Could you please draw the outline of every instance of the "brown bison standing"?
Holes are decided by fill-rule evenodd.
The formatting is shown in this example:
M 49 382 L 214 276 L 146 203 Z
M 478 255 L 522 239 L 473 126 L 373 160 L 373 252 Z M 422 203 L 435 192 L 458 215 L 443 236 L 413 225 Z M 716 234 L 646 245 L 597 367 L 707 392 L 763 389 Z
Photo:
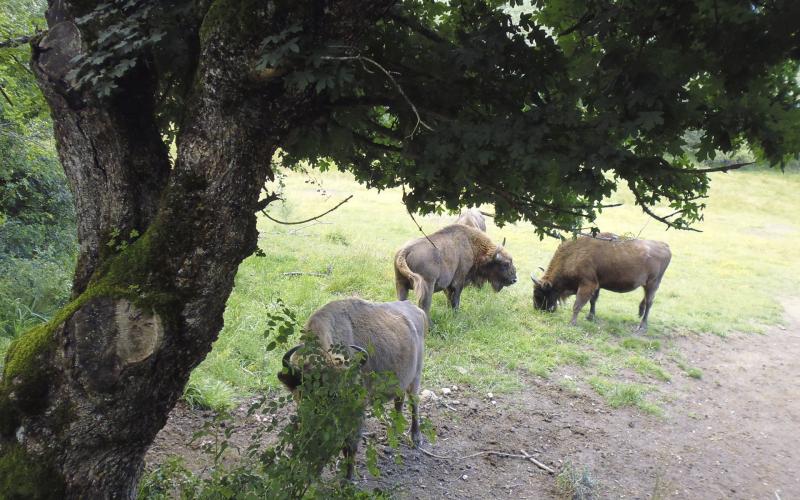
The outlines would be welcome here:
M 454 224 L 445 227 L 427 237 L 419 238 L 406 243 L 396 254 L 394 263 L 397 295 L 399 300 L 407 300 L 409 289 L 414 289 L 417 295 L 419 306 L 429 315 L 433 292 L 443 290 L 447 296 L 450 306 L 456 310 L 459 306 L 461 293 L 464 287 L 470 284 L 481 285 L 488 281 L 496 292 L 516 282 L 516 271 L 509 253 L 500 245 L 493 244 L 487 235 L 481 231 L 472 227 L 459 224 Z
M 539 279 L 531 275 L 534 284 L 533 301 L 535 309 L 554 311 L 559 301 L 573 294 L 577 294 L 570 324 L 575 325 L 579 313 L 586 302 L 590 301 L 589 320 L 595 317 L 595 306 L 601 288 L 616 292 L 628 292 L 644 286 L 645 296 L 639 307 L 641 322 L 638 329 L 644 332 L 647 328 L 648 315 L 656 292 L 671 259 L 671 253 L 668 245 L 662 242 L 639 239 L 626 239 L 608 240 L 584 237 L 561 243 L 545 272 Z
M 484 215 L 476 208 L 470 208 L 461 213 L 455 223 L 473 227 L 486 233 L 486 225 Z

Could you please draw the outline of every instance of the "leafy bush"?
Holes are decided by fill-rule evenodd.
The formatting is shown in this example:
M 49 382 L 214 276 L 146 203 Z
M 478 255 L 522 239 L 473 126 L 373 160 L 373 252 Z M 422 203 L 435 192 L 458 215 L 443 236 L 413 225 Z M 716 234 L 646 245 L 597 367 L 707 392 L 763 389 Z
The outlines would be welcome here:
M 339 458 L 345 444 L 361 440 L 360 431 L 367 407 L 371 403 L 372 413 L 386 425 L 389 445 L 397 447 L 408 424 L 398 410 L 386 411 L 383 404 L 395 395 L 392 389 L 398 385 L 392 374 L 369 374 L 369 380 L 365 381 L 361 372 L 361 353 L 348 360 L 345 352 L 334 349 L 334 356 L 342 355 L 344 364 L 331 363 L 331 355 L 323 350 L 314 336 L 306 334 L 301 337 L 304 346 L 298 350 L 296 359 L 302 360 L 302 383 L 294 395 L 286 393 L 275 398 L 260 397 L 250 407 L 247 415 L 260 414 L 248 447 L 234 464 L 226 463 L 225 458 L 234 429 L 233 418 L 224 410 L 193 437 L 203 440 L 203 449 L 213 458 L 213 466 L 204 474 L 199 476 L 187 470 L 180 462 L 168 461 L 146 476 L 140 483 L 139 498 L 266 498 L 283 499 L 306 498 L 373 498 L 381 494 L 361 492 L 345 480 L 347 468 L 355 458 L 351 456 Z M 269 315 L 267 335 L 271 340 L 266 350 L 286 347 L 288 340 L 300 329 L 293 311 L 278 300 L 278 308 Z M 377 454 L 374 443 L 370 441 L 367 448 L 367 467 L 371 474 L 378 475 Z M 265 436 L 277 435 L 277 442 L 268 448 L 263 445 Z M 367 384 L 373 393 L 383 396 L 368 401 Z M 296 403 L 295 413 L 284 410 L 294 399 Z M 186 398 L 195 397 L 191 390 Z

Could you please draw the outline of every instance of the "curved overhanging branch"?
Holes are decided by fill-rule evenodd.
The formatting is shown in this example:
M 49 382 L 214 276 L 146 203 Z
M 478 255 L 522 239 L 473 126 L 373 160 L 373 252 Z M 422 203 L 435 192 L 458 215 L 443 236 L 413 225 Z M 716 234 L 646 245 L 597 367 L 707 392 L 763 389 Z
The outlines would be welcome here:
M 660 216 L 656 214 L 652 210 L 642 198 L 636 189 L 632 186 L 630 186 L 637 203 L 647 215 L 672 228 L 697 232 L 702 232 L 701 230 L 687 226 L 683 226 L 677 225 L 668 219 L 685 212 L 685 210 L 678 210 L 666 216 Z
M 332 208 L 318 215 L 304 220 L 291 222 L 281 221 L 270 216 L 265 210 L 261 210 L 261 213 L 270 220 L 276 223 L 284 225 L 297 225 L 302 224 L 316 220 L 332 212 L 353 198 L 354 195 L 350 195 Z
M 704 169 L 687 169 L 674 167 L 665 160 L 661 159 L 659 163 L 663 169 L 682 174 L 701 174 L 715 172 L 726 172 L 739 169 L 747 166 L 754 165 L 755 161 L 745 162 Z

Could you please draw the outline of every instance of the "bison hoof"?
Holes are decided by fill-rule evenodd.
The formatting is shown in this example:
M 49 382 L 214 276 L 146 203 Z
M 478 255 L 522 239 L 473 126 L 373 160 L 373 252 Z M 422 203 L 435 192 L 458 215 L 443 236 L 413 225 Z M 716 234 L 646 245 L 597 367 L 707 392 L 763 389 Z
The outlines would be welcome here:
M 586 316 L 586 320 L 590 321 L 594 321 L 595 319 L 595 315 L 591 314 L 590 314 Z

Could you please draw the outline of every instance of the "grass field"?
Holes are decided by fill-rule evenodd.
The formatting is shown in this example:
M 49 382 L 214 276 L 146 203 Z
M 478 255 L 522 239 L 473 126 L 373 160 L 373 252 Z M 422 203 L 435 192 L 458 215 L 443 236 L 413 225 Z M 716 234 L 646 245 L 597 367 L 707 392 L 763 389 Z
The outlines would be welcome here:
M 547 264 L 559 241 L 538 239 L 529 225 L 489 226 L 488 233 L 497 243 L 506 237 L 518 271 L 519 283 L 496 294 L 489 287 L 465 289 L 459 313 L 448 311 L 443 294 L 435 295 L 432 311 L 433 326 L 426 340 L 426 365 L 422 387 L 435 388 L 455 384 L 477 391 L 509 392 L 519 388 L 527 376 L 546 376 L 569 364 L 578 375 L 564 381 L 569 386 L 580 384 L 598 392 L 612 405 L 633 405 L 657 414 L 659 395 L 653 384 L 679 376 L 703 377 L 669 346 L 671 337 L 697 332 L 723 335 L 731 331 L 758 331 L 781 320 L 777 296 L 798 292 L 800 229 L 795 220 L 800 210 L 800 174 L 756 170 L 715 175 L 701 233 L 669 231 L 643 214 L 624 190 L 613 197 L 625 206 L 607 210 L 597 222 L 603 230 L 667 241 L 674 255 L 656 298 L 647 335 L 634 335 L 641 291 L 625 294 L 601 292 L 596 324 L 581 318 L 577 327 L 567 327 L 570 304 L 552 315 L 532 309 L 530 273 Z M 349 175 L 339 173 L 289 174 L 285 181 L 285 203 L 270 206 L 271 216 L 284 220 L 298 220 L 317 215 L 353 193 L 354 198 L 318 222 L 288 227 L 259 218 L 260 245 L 266 256 L 251 256 L 241 265 L 225 315 L 225 327 L 208 358 L 193 372 L 186 396 L 191 403 L 212 408 L 230 407 L 239 396 L 276 387 L 281 350 L 267 353 L 266 317 L 280 299 L 304 321 L 315 309 L 334 299 L 353 296 L 379 301 L 395 300 L 392 258 L 397 247 L 421 234 L 403 207 L 399 190 L 373 192 L 355 183 Z M 455 215 L 416 217 L 427 233 L 454 221 Z M 284 274 L 293 272 L 318 273 L 322 276 Z

